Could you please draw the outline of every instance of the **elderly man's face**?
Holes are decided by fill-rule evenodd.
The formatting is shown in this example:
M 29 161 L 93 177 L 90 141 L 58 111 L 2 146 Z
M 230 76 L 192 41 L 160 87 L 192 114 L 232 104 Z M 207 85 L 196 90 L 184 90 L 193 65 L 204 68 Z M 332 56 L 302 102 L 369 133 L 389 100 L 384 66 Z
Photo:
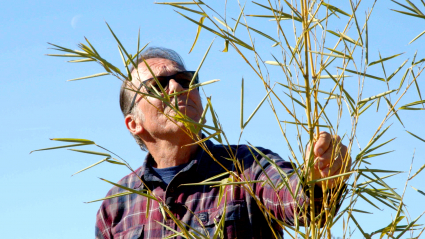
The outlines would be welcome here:
M 143 119 L 137 119 L 136 122 L 141 129 L 144 130 L 152 136 L 160 136 L 161 134 L 165 134 L 181 132 L 179 126 L 183 127 L 183 123 L 178 123 L 170 118 L 177 114 L 160 100 L 152 97 L 143 97 L 139 95 L 136 99 L 135 107 L 138 107 L 143 114 Z M 198 89 L 190 90 L 190 93 L 184 93 L 177 96 L 177 101 L 180 112 L 181 112 L 197 122 L 199 121 L 203 111 L 200 95 Z M 173 75 L 180 71 L 185 71 L 181 69 L 176 62 L 167 59 L 157 58 L 147 59 L 146 61 L 156 76 L 168 76 Z M 138 86 L 140 81 L 143 81 L 153 77 L 143 62 L 139 66 L 138 71 L 134 70 L 132 73 L 133 83 Z M 166 90 L 168 94 L 185 90 L 182 86 L 173 79 L 169 81 L 168 89 Z M 176 99 L 172 96 L 171 101 L 174 106 Z M 146 92 L 143 86 L 140 91 Z

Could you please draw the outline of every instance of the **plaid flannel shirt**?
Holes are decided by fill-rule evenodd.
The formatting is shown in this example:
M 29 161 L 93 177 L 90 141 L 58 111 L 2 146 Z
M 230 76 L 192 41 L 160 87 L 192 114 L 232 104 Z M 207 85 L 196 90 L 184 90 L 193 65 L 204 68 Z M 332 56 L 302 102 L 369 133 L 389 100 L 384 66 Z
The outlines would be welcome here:
M 283 238 L 283 232 L 271 218 L 266 219 L 255 200 L 244 188 L 239 185 L 225 186 L 222 200 L 220 200 L 220 187 L 213 187 L 209 185 L 185 186 L 183 184 L 199 182 L 224 172 L 223 166 L 232 171 L 236 171 L 234 164 L 229 158 L 228 148 L 220 145 L 215 145 L 210 141 L 206 141 L 207 147 L 222 166 L 215 162 L 200 146 L 195 158 L 173 178 L 168 186 L 154 174 L 152 169 L 148 166 L 153 159 L 148 153 L 144 165 L 122 179 L 118 184 L 137 190 L 146 189 L 139 177 L 143 180 L 148 188 L 167 205 L 175 217 L 189 226 L 198 233 L 212 237 L 216 229 L 216 224 L 220 221 L 221 217 L 225 217 L 223 234 L 224 238 Z M 95 233 L 97 239 L 165 238 L 175 233 L 171 230 L 180 231 L 177 225 L 167 214 L 164 218 L 158 202 L 137 194 L 131 194 L 104 200 L 97 214 Z M 309 204 L 308 198 L 303 190 L 299 190 L 296 202 L 292 199 L 290 189 L 293 193 L 299 180 L 293 170 L 292 165 L 268 149 L 258 148 L 262 153 L 275 162 L 280 169 L 278 169 L 266 159 L 252 149 L 253 155 L 245 144 L 237 146 L 231 146 L 244 170 L 240 175 L 251 181 L 256 180 L 267 181 L 267 175 L 276 186 L 283 182 L 281 173 L 290 174 L 288 182 L 291 188 L 284 186 L 277 193 L 269 183 L 252 183 L 251 186 L 256 198 L 278 219 L 288 224 L 293 224 L 295 214 L 297 210 L 296 204 Z M 114 186 L 106 195 L 109 196 L 127 191 Z M 321 203 L 321 198 L 315 198 L 317 207 L 320 211 Z M 271 220 L 275 233 L 274 235 L 266 220 Z M 214 180 L 215 181 L 228 177 L 228 175 Z M 322 195 L 320 188 L 316 195 Z M 253 154 L 257 157 L 258 161 L 254 159 Z

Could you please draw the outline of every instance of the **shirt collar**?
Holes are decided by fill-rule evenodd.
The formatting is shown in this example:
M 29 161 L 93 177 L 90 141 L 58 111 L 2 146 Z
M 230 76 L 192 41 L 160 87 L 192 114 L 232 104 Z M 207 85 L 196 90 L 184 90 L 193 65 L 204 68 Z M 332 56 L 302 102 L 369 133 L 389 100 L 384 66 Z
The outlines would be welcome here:
M 211 158 L 205 151 L 202 147 L 198 146 L 198 148 L 195 156 L 189 164 L 180 171 L 182 172 L 189 171 L 193 168 L 198 175 L 203 175 L 213 160 Z M 150 166 L 152 163 L 153 159 L 152 155 L 148 152 L 146 156 L 143 164 L 140 168 L 136 170 L 136 174 L 145 182 L 162 182 L 153 172 Z M 206 147 L 209 151 L 213 152 L 215 145 L 209 140 L 204 142 Z M 134 189 L 142 187 L 143 183 L 139 181 L 135 184 Z M 203 134 L 203 138 L 205 137 Z

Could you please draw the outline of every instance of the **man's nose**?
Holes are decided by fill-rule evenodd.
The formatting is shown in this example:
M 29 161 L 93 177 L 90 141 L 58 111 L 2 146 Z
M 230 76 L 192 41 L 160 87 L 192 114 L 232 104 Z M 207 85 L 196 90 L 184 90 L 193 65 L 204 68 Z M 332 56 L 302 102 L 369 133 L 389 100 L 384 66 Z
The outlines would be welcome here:
M 179 92 L 184 90 L 184 89 L 178 82 L 173 79 L 170 79 L 168 86 L 168 94 L 171 94 L 175 92 Z

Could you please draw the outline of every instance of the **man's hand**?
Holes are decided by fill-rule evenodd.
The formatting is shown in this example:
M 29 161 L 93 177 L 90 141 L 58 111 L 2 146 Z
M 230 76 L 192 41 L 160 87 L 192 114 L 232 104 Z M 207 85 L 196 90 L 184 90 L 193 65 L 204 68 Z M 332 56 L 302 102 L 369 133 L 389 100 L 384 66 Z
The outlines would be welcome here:
M 333 137 L 327 132 L 323 131 L 319 134 L 318 140 L 314 144 L 313 154 L 314 159 L 313 180 L 324 178 L 339 174 L 344 173 L 349 171 L 351 166 L 351 159 L 350 155 L 347 155 L 347 147 L 341 143 L 341 140 L 339 136 Z M 325 181 L 317 182 L 316 185 L 320 186 L 324 185 L 328 188 L 332 188 L 338 185 L 341 180 L 346 180 L 348 177 L 348 175 L 344 177 L 337 177 L 337 178 Z M 310 145 L 308 145 L 306 152 L 306 162 L 308 161 L 308 157 L 310 153 Z

